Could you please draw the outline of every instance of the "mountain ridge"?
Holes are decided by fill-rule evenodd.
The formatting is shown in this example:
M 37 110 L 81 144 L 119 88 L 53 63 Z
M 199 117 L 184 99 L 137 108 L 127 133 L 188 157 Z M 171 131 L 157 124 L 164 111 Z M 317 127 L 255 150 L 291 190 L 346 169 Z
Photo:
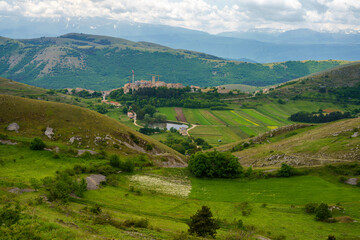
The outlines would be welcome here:
M 145 42 L 133 42 L 128 40 L 104 36 L 73 33 L 54 38 L 22 39 L 23 40 L 5 39 L 0 44 L 1 55 L 0 62 L 0 76 L 33 85 L 48 88 L 73 88 L 78 87 L 97 90 L 106 90 L 120 87 L 130 80 L 131 70 L 135 71 L 136 80 L 150 79 L 149 74 L 162 75 L 162 80 L 171 83 L 181 83 L 185 85 L 214 86 L 226 84 L 244 84 L 258 86 L 273 85 L 348 62 L 332 60 L 324 61 L 294 61 L 266 64 L 230 61 L 205 53 L 179 49 L 174 49 L 161 45 Z

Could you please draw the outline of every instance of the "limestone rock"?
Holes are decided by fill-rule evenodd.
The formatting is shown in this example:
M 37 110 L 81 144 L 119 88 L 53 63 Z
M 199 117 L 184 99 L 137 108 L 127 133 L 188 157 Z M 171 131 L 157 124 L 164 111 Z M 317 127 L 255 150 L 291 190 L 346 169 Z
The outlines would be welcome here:
M 8 131 L 13 131 L 18 132 L 18 131 L 20 128 L 20 126 L 16 123 L 15 122 L 10 124 L 9 124 L 7 128 Z
M 54 134 L 53 130 L 55 129 L 48 127 L 47 127 L 44 133 L 49 139 L 53 139 L 52 138 Z
M 86 178 L 87 186 L 87 190 L 95 190 L 99 188 L 100 183 L 106 181 L 106 176 L 99 174 L 94 174 L 87 177 Z

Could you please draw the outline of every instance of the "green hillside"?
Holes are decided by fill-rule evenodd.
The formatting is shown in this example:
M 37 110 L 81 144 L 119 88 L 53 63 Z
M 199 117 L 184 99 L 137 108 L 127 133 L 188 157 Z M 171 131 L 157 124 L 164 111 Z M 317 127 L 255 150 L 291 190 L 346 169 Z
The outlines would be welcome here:
M 150 155 L 163 155 L 173 161 L 184 164 L 182 155 L 162 144 L 152 139 L 133 130 L 117 121 L 93 111 L 72 105 L 35 100 L 6 95 L 0 95 L 0 130 L 2 134 L 9 135 L 15 139 L 40 137 L 44 140 L 48 141 L 50 145 L 60 144 L 60 146 L 77 148 L 78 149 L 89 149 L 106 150 L 112 152 L 127 152 L 132 154 L 147 153 Z M 18 132 L 11 132 L 6 130 L 9 124 L 16 122 L 20 128 Z M 45 135 L 45 131 L 48 127 L 53 129 L 53 134 L 50 138 Z
M 257 167 L 279 166 L 284 163 L 296 166 L 310 166 L 334 163 L 355 161 L 360 159 L 360 148 L 359 150 L 360 138 L 354 133 L 359 132 L 360 122 L 360 118 L 342 120 L 331 123 L 306 127 L 297 129 L 293 127 L 284 127 L 251 139 L 247 139 L 218 147 L 217 150 L 222 151 L 227 151 L 232 150 L 234 155 L 239 157 L 241 163 L 245 165 L 250 165 Z M 234 150 L 236 146 L 252 140 L 255 144 L 244 150 L 240 151 Z
M 277 97 L 286 97 L 294 99 L 304 99 L 320 101 L 341 101 L 350 102 L 359 100 L 360 92 L 360 62 L 355 62 L 353 63 L 336 67 L 317 73 L 313 74 L 282 84 L 269 94 L 270 96 Z
M 276 84 L 346 63 L 345 61 L 330 60 L 326 61 L 291 61 L 279 63 L 263 64 L 228 61 L 207 54 L 184 50 L 177 50 L 146 42 L 132 42 L 127 40 L 102 36 L 79 34 L 72 33 L 55 38 L 46 38 L 23 40 L 14 40 L 1 38 L 0 45 L 0 76 L 39 87 L 52 88 L 79 87 L 97 90 L 104 90 L 116 88 L 129 81 L 132 68 L 135 72 L 136 80 L 144 79 L 151 80 L 150 74 L 161 74 L 160 80 L 167 82 L 177 82 L 187 85 L 212 86 L 227 84 L 244 84 L 258 86 L 264 86 Z

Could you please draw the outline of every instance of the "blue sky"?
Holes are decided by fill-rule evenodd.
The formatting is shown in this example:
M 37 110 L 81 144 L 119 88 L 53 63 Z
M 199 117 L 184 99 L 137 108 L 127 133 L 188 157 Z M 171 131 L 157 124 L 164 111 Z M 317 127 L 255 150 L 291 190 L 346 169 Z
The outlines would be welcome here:
M 100 0 L 0 0 L 0 18 L 10 17 L 23 18 L 27 20 L 36 19 L 66 19 L 92 17 L 96 17 L 121 21 L 130 21 L 142 23 L 162 24 L 204 31 L 211 33 L 217 33 L 229 31 L 245 31 L 251 29 L 288 30 L 302 28 L 307 28 L 320 31 L 338 32 L 336 31 L 356 32 L 360 31 L 360 0 L 221 0 Z

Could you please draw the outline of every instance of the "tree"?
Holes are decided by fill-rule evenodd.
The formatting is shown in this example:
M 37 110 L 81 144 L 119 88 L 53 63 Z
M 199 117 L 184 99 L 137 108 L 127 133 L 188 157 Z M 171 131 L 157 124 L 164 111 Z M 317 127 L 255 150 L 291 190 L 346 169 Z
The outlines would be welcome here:
M 46 146 L 46 144 L 39 138 L 34 138 L 30 143 L 30 149 L 33 150 L 43 150 Z
M 278 176 L 281 177 L 289 177 L 294 175 L 294 168 L 284 163 L 282 163 L 281 167 L 277 173 Z
M 106 104 L 99 104 L 101 105 L 96 105 L 96 111 L 102 114 L 104 114 L 108 112 L 108 110 Z
M 315 214 L 315 219 L 318 221 L 323 221 L 327 219 L 332 217 L 331 211 L 329 209 L 328 205 L 324 203 L 322 203 L 316 208 L 315 212 L 316 216 Z
M 198 212 L 189 218 L 192 220 L 188 223 L 189 228 L 188 232 L 193 235 L 204 237 L 208 236 L 215 237 L 216 233 L 216 230 L 220 228 L 219 227 L 215 220 L 209 207 L 203 205 L 201 209 L 197 211 Z
M 231 178 L 238 177 L 242 172 L 242 167 L 235 156 L 227 152 L 222 152 L 215 151 L 211 152 L 198 152 L 194 154 L 190 157 L 189 164 L 188 166 L 191 172 L 197 177 L 223 178 Z

